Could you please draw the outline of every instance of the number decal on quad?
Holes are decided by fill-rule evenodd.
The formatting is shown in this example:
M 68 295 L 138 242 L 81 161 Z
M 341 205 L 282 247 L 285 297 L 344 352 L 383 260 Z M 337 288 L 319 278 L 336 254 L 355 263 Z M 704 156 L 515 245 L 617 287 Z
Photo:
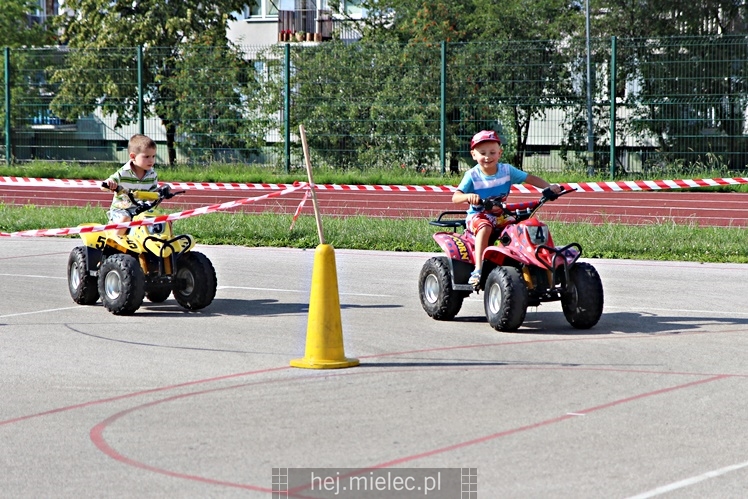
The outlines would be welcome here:
M 103 249 L 105 245 L 106 239 L 103 235 L 101 235 L 97 238 L 96 242 L 95 247 L 97 249 Z
M 128 238 L 125 238 L 125 242 L 126 241 L 129 248 L 134 250 L 138 249 L 138 247 L 137 243 Z

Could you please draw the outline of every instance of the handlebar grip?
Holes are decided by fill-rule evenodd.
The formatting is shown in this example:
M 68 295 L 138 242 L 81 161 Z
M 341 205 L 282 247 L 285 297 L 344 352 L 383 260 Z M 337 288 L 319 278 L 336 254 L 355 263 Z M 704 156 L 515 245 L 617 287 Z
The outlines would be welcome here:
M 160 193 L 155 191 L 131 191 L 134 197 L 139 200 L 150 201 L 154 201 L 160 199 Z
M 101 188 L 107 190 L 107 191 L 111 191 L 107 181 L 102 181 L 101 186 Z M 115 192 L 120 193 L 126 189 L 122 188 L 118 183 L 116 190 L 115 188 Z
M 552 187 L 546 187 L 542 192 L 542 196 L 548 200 L 551 201 L 557 200 L 556 199 L 561 195 L 556 193 L 550 188 Z

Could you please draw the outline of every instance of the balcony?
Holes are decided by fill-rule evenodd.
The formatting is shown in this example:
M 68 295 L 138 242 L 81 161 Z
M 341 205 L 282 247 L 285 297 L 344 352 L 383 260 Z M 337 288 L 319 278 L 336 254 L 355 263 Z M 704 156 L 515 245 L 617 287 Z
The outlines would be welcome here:
M 295 10 L 279 10 L 278 15 L 278 42 L 304 41 L 309 42 L 320 42 L 335 39 L 346 41 L 354 41 L 360 39 L 362 35 L 357 21 L 336 18 L 330 10 L 314 9 L 299 9 Z M 298 34 L 303 33 L 303 38 Z

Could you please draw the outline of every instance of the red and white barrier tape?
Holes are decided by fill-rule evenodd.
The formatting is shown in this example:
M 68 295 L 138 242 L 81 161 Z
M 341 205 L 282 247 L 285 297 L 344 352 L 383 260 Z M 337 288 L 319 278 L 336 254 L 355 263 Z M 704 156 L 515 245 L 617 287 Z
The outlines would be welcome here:
M 277 196 L 282 196 L 300 189 L 311 189 L 310 183 L 283 184 L 171 182 L 171 186 L 176 189 L 217 190 L 272 190 L 277 191 L 256 197 L 242 199 L 137 221 L 103 225 L 50 229 L 29 230 L 10 233 L 0 232 L 0 237 L 20 237 L 63 236 L 162 223 L 225 210 Z M 563 184 L 568 188 L 584 192 L 614 192 L 662 190 L 748 184 L 748 177 L 731 178 L 636 181 L 569 183 Z M 314 188 L 320 190 L 343 191 L 419 192 L 454 192 L 457 186 L 385 185 L 355 185 L 315 184 Z M 92 180 L 82 180 L 12 177 L 0 177 L 0 185 L 5 184 L 24 186 L 69 187 L 100 188 L 100 181 Z M 542 189 L 526 184 L 512 185 L 511 192 L 518 193 L 529 193 L 538 192 Z M 298 217 L 307 197 L 305 195 L 294 215 L 291 228 Z
M 121 229 L 131 227 L 151 225 L 159 223 L 183 219 L 229 209 L 243 205 L 274 197 L 282 196 L 301 189 L 310 189 L 310 183 L 299 183 L 281 191 L 273 192 L 257 197 L 242 199 L 203 207 L 141 220 L 103 225 L 70 227 L 66 228 L 44 229 L 29 230 L 9 233 L 0 232 L 0 237 L 30 237 L 53 236 L 65 236 L 84 233 L 98 232 L 115 229 Z M 298 217 L 299 209 L 293 220 Z
M 665 190 L 748 184 L 748 177 L 731 178 L 663 180 L 649 180 L 602 182 L 566 183 L 565 185 L 578 191 L 589 192 L 611 192 Z M 454 192 L 457 186 L 436 185 L 358 185 L 316 184 L 317 190 L 324 191 L 416 192 Z M 286 190 L 294 184 L 236 183 L 169 182 L 174 189 L 217 190 Z M 99 188 L 101 181 L 91 180 L 82 180 L 12 177 L 0 177 L 0 185 L 60 187 L 89 188 Z M 512 193 L 530 193 L 541 190 L 526 184 L 512 185 Z

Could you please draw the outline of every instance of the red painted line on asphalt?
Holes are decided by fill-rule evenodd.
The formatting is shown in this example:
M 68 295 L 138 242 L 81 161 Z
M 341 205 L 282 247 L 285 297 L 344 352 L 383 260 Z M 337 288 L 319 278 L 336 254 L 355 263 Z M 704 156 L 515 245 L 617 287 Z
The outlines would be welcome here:
M 99 405 L 140 396 L 230 379 L 292 369 L 289 365 L 221 376 L 160 387 L 53 409 L 42 412 L 0 421 L 0 426 L 5 426 L 41 417 Z M 124 463 L 142 468 L 176 477 L 220 485 L 245 488 L 261 491 L 269 491 L 266 488 L 217 480 L 169 471 L 150 466 L 122 456 L 103 440 L 103 432 L 107 425 L 118 418 L 114 415 L 94 427 L 91 431 L 91 437 L 102 450 Z M 432 348 L 399 352 L 383 353 L 359 358 L 373 358 L 416 353 L 472 348 L 500 347 L 520 344 L 562 341 L 577 341 L 611 339 L 602 337 L 592 337 L 590 338 L 569 338 L 529 340 L 488 344 L 460 345 L 449 347 Z M 719 374 L 706 379 L 631 397 L 583 410 L 587 413 L 641 398 L 670 391 L 735 375 Z M 456 445 L 462 447 L 508 434 L 519 432 L 566 419 L 565 416 L 496 434 L 486 436 L 474 441 L 464 442 Z M 641 373 L 708 376 L 708 374 L 647 371 L 636 371 L 600 368 L 592 368 L 596 370 L 632 373 Z M 147 407 L 168 400 L 219 390 L 227 388 L 217 388 L 175 396 L 146 404 Z M 400 458 L 399 462 L 416 459 L 427 454 L 419 454 L 410 457 Z M 458 447 L 451 446 L 430 451 L 429 455 Z M 648 336 L 626 336 L 619 339 L 650 338 L 660 337 L 647 335 Z M 124 411 L 119 417 L 138 408 L 134 407 Z M 382 463 L 377 466 L 384 467 L 390 463 Z M 268 380 L 268 382 L 287 381 L 285 380 Z
M 179 472 L 157 467 L 123 455 L 109 444 L 104 437 L 104 431 L 114 422 L 134 412 L 156 406 L 165 403 L 190 397 L 256 385 L 277 382 L 310 381 L 318 379 L 307 376 L 300 376 L 287 379 L 270 380 L 254 383 L 248 383 L 211 389 L 169 397 L 126 409 L 114 414 L 92 427 L 89 433 L 92 443 L 106 455 L 124 464 L 168 476 L 210 484 L 271 493 L 272 489 L 255 485 L 214 479 L 207 477 Z M 732 375 L 720 374 L 703 379 L 638 394 L 591 407 L 527 425 L 487 435 L 455 444 L 365 467 L 351 473 L 353 475 L 373 469 L 389 467 L 486 442 L 507 436 L 562 422 L 566 420 L 631 402 L 732 377 Z M 420 371 L 424 369 L 409 369 L 385 370 L 374 372 L 356 371 L 325 373 L 326 378 L 332 377 L 377 374 L 382 372 L 393 373 Z M 308 488 L 308 486 L 289 490 L 291 497 L 299 497 L 298 493 Z M 455 369 L 465 370 L 466 366 L 460 366 Z M 626 370 L 613 370 L 619 372 L 630 373 Z M 570 367 L 565 370 L 574 370 L 577 368 Z
M 568 414 L 516 428 L 511 429 L 452 445 L 422 453 L 385 462 L 372 466 L 372 468 L 382 468 L 396 466 L 407 462 L 482 443 L 499 438 L 553 424 L 577 417 L 575 414 L 585 415 L 630 402 L 687 388 L 732 377 L 728 375 L 718 375 L 713 377 L 640 394 L 625 398 L 616 400 L 600 405 L 584 409 Z
M 57 408 L 42 412 L 18 417 L 2 421 L 0 421 L 0 426 L 8 425 L 36 418 L 69 411 L 103 404 L 144 395 L 154 393 L 218 381 L 246 376 L 290 369 L 290 366 L 285 366 L 232 374 L 160 387 L 121 395 Z
M 264 373 L 293 369 L 289 366 L 277 367 L 220 376 L 198 380 L 146 390 L 121 395 L 52 409 L 38 413 L 31 414 L 0 421 L 0 427 L 36 418 L 70 411 L 149 394 L 218 381 Z M 361 359 L 370 359 L 412 354 L 479 348 L 487 348 L 542 343 L 577 341 L 582 341 L 644 339 L 653 339 L 673 335 L 669 333 L 665 335 L 660 334 L 652 335 L 648 334 L 619 336 L 570 337 L 546 339 L 547 338 L 483 344 L 458 345 L 382 353 L 357 357 Z M 619 371 L 623 372 L 682 375 L 712 376 L 707 373 L 643 371 L 620 370 L 603 368 L 591 368 L 590 370 Z M 710 332 L 696 332 L 677 333 L 680 335 L 715 334 Z M 668 262 L 652 262 L 652 266 L 660 266 Z M 745 329 L 736 329 L 722 332 L 741 332 Z M 620 265 L 627 265 L 629 262 L 619 262 Z M 692 264 L 696 267 L 702 267 L 702 264 Z M 722 376 L 741 376 L 731 374 Z

